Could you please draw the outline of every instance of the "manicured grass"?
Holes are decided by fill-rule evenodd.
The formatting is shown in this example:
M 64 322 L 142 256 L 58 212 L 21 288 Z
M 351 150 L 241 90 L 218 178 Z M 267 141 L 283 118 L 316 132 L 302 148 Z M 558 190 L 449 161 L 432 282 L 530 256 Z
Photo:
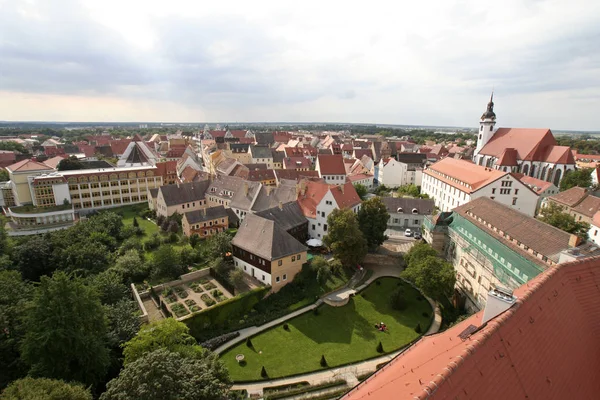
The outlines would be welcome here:
M 429 328 L 430 318 L 422 317 L 424 312 L 432 315 L 432 310 L 427 300 L 421 297 L 417 290 L 399 279 L 393 278 L 381 278 L 379 285 L 374 282 L 360 294 L 350 299 L 349 303 L 342 307 L 320 306 L 318 315 L 310 312 L 288 321 L 289 332 L 281 324 L 250 339 L 254 348 L 250 348 L 243 342 L 224 353 L 222 358 L 234 381 L 262 380 L 261 369 L 264 365 L 270 379 L 280 377 L 323 369 L 320 364 L 321 356 L 325 356 L 328 366 L 332 367 L 350 363 L 378 356 L 377 347 L 380 340 L 386 353 L 399 349 L 419 336 L 415 331 L 415 327 L 420 323 L 423 333 Z M 406 301 L 406 310 L 398 311 L 392 308 L 389 302 L 391 293 L 399 287 L 403 289 Z M 383 321 L 388 327 L 388 332 L 380 332 L 375 328 L 375 324 Z M 244 354 L 246 363 L 242 367 L 235 359 L 235 355 Z
M 158 226 L 154 223 L 143 218 L 139 216 L 139 213 L 144 210 L 147 209 L 147 205 L 139 204 L 135 205 L 131 205 L 109 209 L 112 211 L 122 215 L 122 218 L 124 225 L 132 225 L 134 216 L 137 219 L 139 226 L 144 232 L 145 236 L 150 237 L 153 233 L 158 232 Z
M 316 298 L 340 288 L 346 284 L 351 278 L 355 271 L 345 268 L 343 268 L 337 275 L 332 274 L 324 285 L 320 286 L 316 281 L 304 290 L 304 298 L 300 301 L 289 306 L 288 309 L 291 312 L 312 304 L 316 301 Z

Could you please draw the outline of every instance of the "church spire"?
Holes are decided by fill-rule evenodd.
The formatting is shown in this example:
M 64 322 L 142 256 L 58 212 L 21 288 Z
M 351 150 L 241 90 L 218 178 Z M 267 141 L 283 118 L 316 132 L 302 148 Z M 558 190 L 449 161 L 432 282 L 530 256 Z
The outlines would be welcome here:
M 494 112 L 494 107 L 493 96 L 494 94 L 493 89 L 492 91 L 489 103 L 487 104 L 487 108 L 486 112 L 484 112 L 480 120 L 485 120 L 487 119 L 494 120 L 495 122 L 496 116 Z

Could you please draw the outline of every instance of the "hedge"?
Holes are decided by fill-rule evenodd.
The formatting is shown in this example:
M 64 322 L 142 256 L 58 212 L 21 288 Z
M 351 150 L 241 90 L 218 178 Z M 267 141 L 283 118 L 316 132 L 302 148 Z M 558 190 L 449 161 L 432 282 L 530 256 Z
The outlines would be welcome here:
M 297 389 L 273 393 L 265 394 L 265 399 L 272 400 L 284 399 L 289 397 L 296 396 L 302 394 L 310 393 L 344 385 L 344 387 L 339 389 L 340 391 L 347 392 L 349 389 L 345 380 L 341 379 L 336 380 L 306 387 L 301 387 Z
M 189 318 L 182 321 L 189 327 L 191 335 L 199 341 L 202 341 L 211 335 L 208 333 L 227 328 L 231 322 L 237 323 L 238 320 L 242 318 L 269 292 L 270 288 L 268 286 L 254 289 L 250 291 L 222 302 L 215 306 L 195 314 Z

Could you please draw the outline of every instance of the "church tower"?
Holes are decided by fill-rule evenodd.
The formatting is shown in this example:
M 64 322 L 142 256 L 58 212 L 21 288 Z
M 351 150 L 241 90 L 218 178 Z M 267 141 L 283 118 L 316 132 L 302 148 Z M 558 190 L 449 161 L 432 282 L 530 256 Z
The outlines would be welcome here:
M 493 97 L 493 92 L 492 92 L 490 100 L 487 106 L 487 110 L 482 114 L 480 121 L 480 127 L 478 132 L 477 145 L 474 154 L 474 158 L 476 158 L 481 150 L 488 142 L 493 136 L 495 132 L 494 128 L 496 121 L 496 116 L 493 109 L 494 108 Z

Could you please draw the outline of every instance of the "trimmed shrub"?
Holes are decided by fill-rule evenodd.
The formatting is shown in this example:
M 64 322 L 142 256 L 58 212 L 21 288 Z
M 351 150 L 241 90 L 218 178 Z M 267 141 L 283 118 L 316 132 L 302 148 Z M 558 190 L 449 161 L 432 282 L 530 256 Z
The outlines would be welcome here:
M 430 313 L 424 312 L 422 314 L 423 317 L 428 318 L 429 318 L 430 315 L 428 314 Z
M 246 341 L 246 346 L 249 348 L 253 348 L 253 344 L 250 338 L 247 338 Z
M 380 341 L 376 349 L 378 353 L 383 353 L 384 351 L 381 341 Z
M 324 355 L 323 354 L 320 361 L 320 365 L 323 367 L 327 367 L 328 364 L 327 363 L 326 359 Z
M 238 331 L 218 336 L 214 338 L 204 342 L 199 345 L 204 348 L 213 351 L 217 348 L 229 341 L 239 336 L 240 334 Z
M 420 323 L 418 323 L 415 329 L 415 332 L 420 334 L 422 333 L 422 329 Z
M 377 286 L 380 286 L 381 285 L 381 281 L 379 280 L 378 280 L 375 282 Z
M 268 378 L 268 374 L 264 366 L 262 366 L 261 373 L 261 377 L 264 378 Z
M 318 308 L 316 308 L 313 310 L 313 314 L 316 316 L 320 315 L 319 314 L 319 312 Z
M 283 326 L 283 329 L 287 331 L 288 331 L 290 330 L 288 325 L 286 322 Z

